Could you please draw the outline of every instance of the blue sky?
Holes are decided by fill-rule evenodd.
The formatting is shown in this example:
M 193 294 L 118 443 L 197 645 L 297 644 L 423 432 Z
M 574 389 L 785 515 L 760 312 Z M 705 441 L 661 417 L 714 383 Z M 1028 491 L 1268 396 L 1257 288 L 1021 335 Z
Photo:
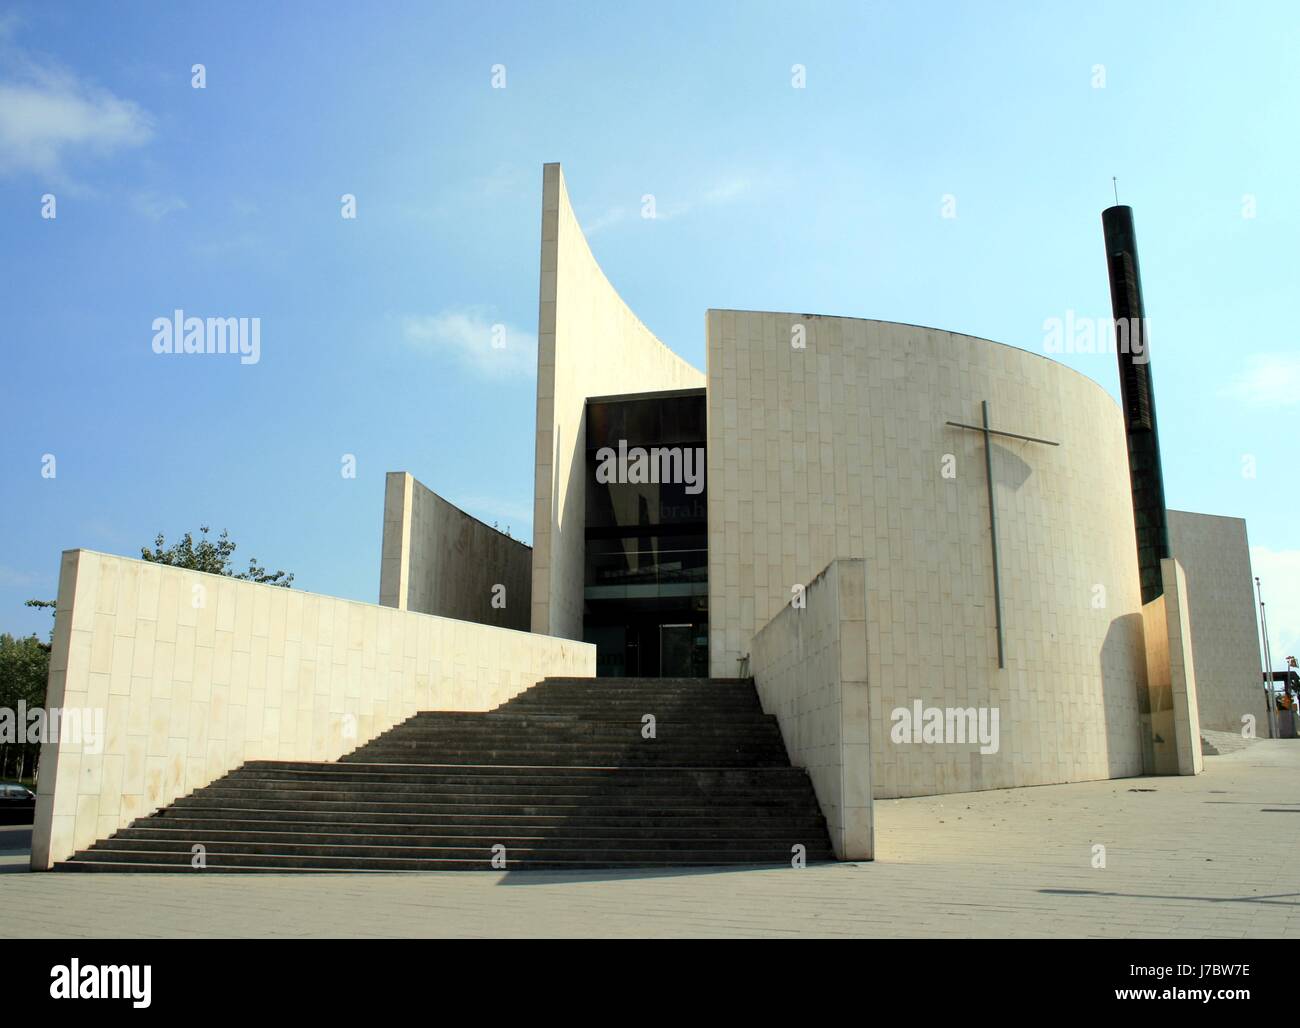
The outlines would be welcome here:
M 1042 352 L 1046 319 L 1110 314 L 1099 214 L 1112 200 L 1112 174 L 1137 217 L 1170 507 L 1246 517 L 1279 653 L 1300 648 L 1300 480 L 1296 473 L 1300 346 L 1295 326 L 1300 18 L 1296 4 L 1098 3 L 693 4 L 10 4 L 0 9 L 0 338 L 3 344 L 0 630 L 45 632 L 49 618 L 21 601 L 55 594 L 60 550 L 80 546 L 133 555 L 160 530 L 171 537 L 204 523 L 229 530 L 243 556 L 296 572 L 296 588 L 377 600 L 383 473 L 403 469 L 468 511 L 530 540 L 541 164 L 559 160 L 598 261 L 648 327 L 700 368 L 707 307 L 808 311 L 937 325 Z M 175 311 L 262 319 L 260 362 L 153 354 L 151 323 Z M 1073 353 L 1060 357 L 1118 394 L 1114 355 Z M 507 355 L 482 352 L 487 325 L 507 325 Z M 357 218 L 340 217 L 342 194 L 356 196 Z M 654 194 L 659 218 L 640 217 L 644 194 Z M 356 478 L 339 474 L 344 454 L 356 455 Z M 56 456 L 56 478 L 41 477 L 43 454 Z M 192 88 L 193 64 L 205 65 L 206 88 Z M 794 64 L 806 67 L 806 88 L 791 87 Z M 56 218 L 41 217 L 44 195 L 55 196 Z

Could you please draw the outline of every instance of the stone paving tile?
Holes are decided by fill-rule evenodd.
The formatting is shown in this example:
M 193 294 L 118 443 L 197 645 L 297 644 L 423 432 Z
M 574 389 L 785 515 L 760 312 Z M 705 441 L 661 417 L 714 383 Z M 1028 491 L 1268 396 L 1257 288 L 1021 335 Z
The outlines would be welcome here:
M 878 859 L 872 863 L 700 872 L 556 872 L 392 875 L 88 875 L 12 873 L 19 858 L 12 849 L 0 853 L 0 937 L 134 937 L 527 936 L 592 937 L 764 936 L 977 937 L 1300 937 L 1300 888 L 1293 873 L 1300 816 L 1273 811 L 1300 809 L 1300 742 L 1262 741 L 1239 753 L 1206 759 L 1206 773 L 1195 778 L 1144 778 L 879 802 L 877 806 Z M 1092 845 L 1106 845 L 1106 869 L 1092 868 Z

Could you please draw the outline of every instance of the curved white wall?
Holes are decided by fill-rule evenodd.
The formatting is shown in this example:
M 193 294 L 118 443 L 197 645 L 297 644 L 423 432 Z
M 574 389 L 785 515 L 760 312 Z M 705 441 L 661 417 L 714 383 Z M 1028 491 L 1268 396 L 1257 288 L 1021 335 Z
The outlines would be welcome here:
M 1142 773 L 1138 692 L 1145 690 L 1145 658 L 1126 446 L 1120 409 L 1097 383 L 1045 357 L 973 337 L 902 324 L 782 313 L 708 312 L 708 464 L 711 660 L 713 675 L 734 675 L 755 634 L 790 600 L 792 585 L 806 583 L 835 558 L 865 557 L 868 601 L 868 651 L 875 795 L 887 797 L 1107 778 Z M 891 713 L 919 701 L 928 706 L 999 709 L 1000 750 L 987 755 L 971 744 L 896 744 L 890 739 Z M 990 401 L 993 427 L 1061 442 L 1059 448 L 999 438 L 993 447 L 1007 667 L 997 668 L 987 497 L 982 435 L 946 426 L 948 420 L 978 424 L 981 399 Z M 790 345 L 795 325 L 804 326 L 806 349 Z M 945 454 L 955 461 L 956 477 L 943 477 Z
M 560 165 L 544 165 L 538 348 L 537 421 L 531 624 L 533 632 L 580 639 L 582 635 L 585 499 L 585 402 L 589 397 L 656 390 L 703 387 L 705 376 L 666 347 L 637 319 L 605 277 L 590 250 L 568 198 Z
M 1238 518 L 1168 510 L 1168 524 L 1172 554 L 1186 572 L 1190 622 L 1194 650 L 1200 726 L 1211 730 L 1241 732 L 1245 715 L 1254 716 L 1256 733 L 1266 737 L 1269 712 L 1263 689 L 1259 631 L 1246 522 Z
M 437 495 L 405 472 L 388 472 L 386 480 L 379 601 L 380 605 L 523 631 L 529 631 L 530 605 L 531 548 L 487 525 Z

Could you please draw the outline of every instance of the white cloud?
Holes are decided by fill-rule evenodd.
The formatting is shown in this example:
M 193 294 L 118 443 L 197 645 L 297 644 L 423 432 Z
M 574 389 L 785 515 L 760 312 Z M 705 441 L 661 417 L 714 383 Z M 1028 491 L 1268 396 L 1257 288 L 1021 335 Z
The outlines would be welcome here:
M 189 250 L 195 256 L 205 260 L 228 260 L 232 255 L 253 256 L 272 263 L 287 259 L 287 253 L 280 241 L 257 231 L 245 230 L 226 236 L 205 236 L 189 243 Z
M 583 226 L 583 234 L 589 238 L 625 220 L 628 212 L 622 207 L 612 207 L 602 214 L 597 216 Z
M 654 217 L 650 220 L 665 221 L 680 217 L 690 212 L 697 205 L 690 201 L 678 201 L 666 203 L 661 203 L 656 198 Z
M 490 172 L 473 179 L 470 188 L 472 194 L 482 199 L 494 201 L 506 196 L 528 197 L 540 182 L 540 175 L 531 169 L 518 166 L 499 164 Z
M 666 221 L 679 218 L 695 210 L 728 204 L 737 201 L 753 190 L 754 184 L 750 178 L 734 176 L 719 180 L 696 195 L 681 199 L 653 194 L 655 198 L 655 218 L 646 220 Z M 643 200 L 638 197 L 638 204 L 634 211 L 622 206 L 612 207 L 583 225 L 583 234 L 589 237 L 624 222 L 634 215 L 638 220 L 642 218 Z
M 1260 578 L 1268 623 L 1270 645 L 1275 669 L 1281 669 L 1287 655 L 1300 656 L 1300 550 L 1274 550 L 1261 546 L 1252 546 L 1250 551 L 1254 573 Z
M 23 571 L 6 566 L 0 564 L 0 585 L 13 586 L 29 586 L 41 581 L 47 577 L 33 572 Z
M 750 191 L 752 185 L 751 181 L 745 178 L 733 177 L 720 182 L 705 193 L 705 202 L 711 204 L 717 204 L 729 202 L 738 198 Z
M 187 203 L 178 196 L 147 192 L 136 194 L 131 201 L 133 209 L 142 216 L 154 221 L 160 221 L 168 215 L 188 208 Z
M 1245 369 L 1227 385 L 1225 392 L 1245 402 L 1270 406 L 1300 404 L 1300 354 L 1267 353 L 1248 356 Z
M 483 174 L 469 178 L 444 182 L 433 202 L 404 203 L 394 202 L 390 209 L 406 220 L 428 220 L 463 219 L 468 211 L 500 210 L 504 206 L 518 204 L 529 205 L 535 200 L 540 183 L 540 175 L 534 167 L 499 164 Z
M 520 541 L 527 542 L 526 536 L 531 528 L 532 511 L 524 504 L 482 495 L 471 495 L 458 498 L 455 505 L 488 524 L 496 523 L 499 530 L 504 532 L 508 529 L 512 537 Z
M 535 334 L 498 321 L 492 321 L 479 309 L 445 311 L 435 315 L 404 318 L 402 324 L 403 336 L 409 344 L 434 353 L 448 354 L 467 368 L 484 378 L 510 378 L 534 374 L 536 369 L 537 345 Z
M 102 154 L 147 142 L 153 134 L 152 119 L 140 106 L 57 67 L 38 62 L 13 46 L 11 40 L 16 22 L 8 21 L 0 32 L 4 42 L 5 73 L 0 82 L 0 171 L 61 177 L 66 160 L 75 155 Z

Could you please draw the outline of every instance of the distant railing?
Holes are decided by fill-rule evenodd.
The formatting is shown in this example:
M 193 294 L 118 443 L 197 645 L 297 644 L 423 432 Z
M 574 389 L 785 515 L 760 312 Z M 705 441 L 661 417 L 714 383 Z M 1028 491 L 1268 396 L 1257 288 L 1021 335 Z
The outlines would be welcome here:
M 587 586 L 602 586 L 692 583 L 707 581 L 707 548 L 668 550 L 624 550 L 607 554 L 589 554 L 587 561 Z M 630 567 L 628 562 L 641 557 L 649 558 L 644 564 L 637 562 L 640 566 Z

